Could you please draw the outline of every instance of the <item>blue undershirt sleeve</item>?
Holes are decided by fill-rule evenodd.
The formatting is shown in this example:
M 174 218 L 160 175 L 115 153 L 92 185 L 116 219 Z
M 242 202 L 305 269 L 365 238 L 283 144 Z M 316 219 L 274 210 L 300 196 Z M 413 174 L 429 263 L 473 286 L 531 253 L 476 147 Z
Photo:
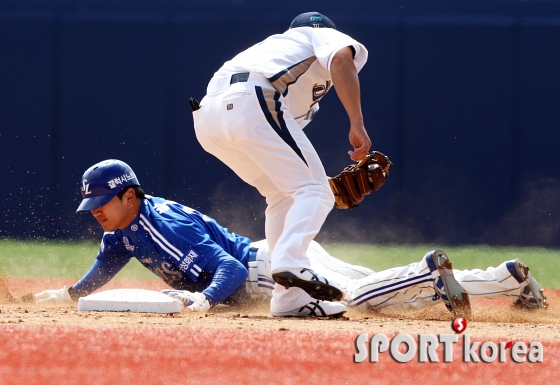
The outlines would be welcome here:
M 206 267 L 205 270 L 213 273 L 212 281 L 208 287 L 204 290 L 202 292 L 210 301 L 213 307 L 214 306 L 228 298 L 246 279 L 248 275 L 248 272 L 245 266 L 240 262 L 228 254 L 224 254 L 211 260 Z
M 97 259 L 85 276 L 80 279 L 77 283 L 72 286 L 72 293 L 78 297 L 86 296 L 105 285 L 109 281 L 128 263 L 129 259 L 124 259 L 109 261 L 102 261 Z

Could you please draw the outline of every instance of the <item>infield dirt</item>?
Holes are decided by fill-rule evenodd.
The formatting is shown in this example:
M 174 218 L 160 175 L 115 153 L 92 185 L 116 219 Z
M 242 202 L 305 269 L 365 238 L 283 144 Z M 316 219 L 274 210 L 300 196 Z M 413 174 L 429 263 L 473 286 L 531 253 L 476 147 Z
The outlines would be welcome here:
M 122 312 L 90 312 L 78 311 L 76 304 L 37 304 L 29 301 L 29 294 L 48 289 L 56 289 L 74 282 L 62 280 L 37 280 L 12 278 L 5 280 L 5 287 L 9 289 L 11 296 L 0 290 L 0 324 L 10 324 L 48 326 L 111 327 L 141 328 L 152 327 L 265 330 L 342 332 L 395 334 L 400 333 L 416 334 L 423 333 L 435 334 L 452 333 L 451 326 L 452 317 L 442 304 L 418 311 L 393 311 L 361 312 L 352 308 L 340 319 L 294 318 L 277 318 L 270 315 L 267 302 L 256 300 L 244 306 L 218 305 L 206 314 L 184 311 L 174 315 Z M 545 290 L 549 303 L 549 310 L 529 312 L 512 307 L 510 301 L 505 299 L 476 299 L 472 301 L 474 317 L 468 324 L 468 333 L 474 337 L 501 338 L 531 340 L 560 340 L 560 290 Z M 131 281 L 115 280 L 102 289 L 125 288 L 139 288 L 157 291 L 168 287 L 159 281 Z

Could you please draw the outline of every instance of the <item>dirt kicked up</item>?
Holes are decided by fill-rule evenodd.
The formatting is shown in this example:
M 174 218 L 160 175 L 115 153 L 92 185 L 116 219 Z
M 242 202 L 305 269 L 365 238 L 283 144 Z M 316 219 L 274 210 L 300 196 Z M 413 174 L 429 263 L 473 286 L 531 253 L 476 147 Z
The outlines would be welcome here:
M 472 301 L 475 319 L 470 322 L 465 333 L 470 335 L 471 343 L 493 342 L 496 347 L 502 342 L 541 342 L 543 352 L 542 362 L 514 362 L 507 351 L 505 362 L 463 362 L 464 349 L 462 337 L 452 346 L 454 362 L 443 362 L 443 346 L 437 348 L 438 362 L 421 362 L 417 357 L 400 364 L 388 352 L 380 353 L 378 362 L 354 362 L 357 335 L 366 333 L 369 337 L 382 333 L 392 339 L 395 335 L 407 333 L 415 337 L 420 333 L 452 335 L 450 314 L 441 305 L 423 311 L 364 313 L 350 310 L 344 318 L 334 320 L 274 318 L 270 316 L 266 302 L 256 302 L 240 309 L 221 305 L 206 314 L 184 312 L 174 315 L 110 312 L 78 312 L 75 305 L 40 305 L 19 300 L 25 294 L 72 283 L 7 279 L 6 284 L 13 294 L 14 300 L 0 299 L 0 384 L 166 384 L 170 383 L 201 384 L 261 384 L 266 383 L 299 384 L 418 384 L 430 381 L 473 384 L 538 383 L 547 384 L 560 383 L 560 317 L 558 291 L 547 291 L 551 307 L 546 312 L 530 313 L 512 309 L 507 301 L 487 300 Z M 107 289 L 119 287 L 133 287 L 157 290 L 166 287 L 158 282 L 135 282 L 113 281 Z M 402 344 L 398 350 L 406 351 Z

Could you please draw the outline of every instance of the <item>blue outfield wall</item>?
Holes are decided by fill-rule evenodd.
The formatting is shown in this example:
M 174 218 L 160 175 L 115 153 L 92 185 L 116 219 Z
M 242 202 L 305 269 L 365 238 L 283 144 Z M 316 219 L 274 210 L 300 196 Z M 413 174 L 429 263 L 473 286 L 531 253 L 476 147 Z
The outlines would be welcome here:
M 193 5 L 183 1 L 30 1 L 3 0 L 0 4 L 0 176 L 3 193 L 0 203 L 0 237 L 97 238 L 102 232 L 88 213 L 74 214 L 80 200 L 79 179 L 84 170 L 101 159 L 120 158 L 133 166 L 147 192 L 182 202 L 215 217 L 232 230 L 256 238 L 264 237 L 264 199 L 199 146 L 194 135 L 188 97 L 203 97 L 208 80 L 224 61 L 270 34 L 283 32 L 296 14 L 316 9 L 330 16 L 339 28 L 367 46 L 371 57 L 360 74 L 364 115 L 374 148 L 387 154 L 396 163 L 385 186 L 354 211 L 332 210 L 318 241 L 472 243 L 560 246 L 560 91 L 560 1 L 367 1 L 345 3 L 343 11 L 338 1 L 289 1 L 280 3 L 248 0 L 208 1 Z M 328 174 L 335 175 L 348 163 L 347 117 L 334 91 L 321 102 L 321 111 L 306 131 L 322 158 Z

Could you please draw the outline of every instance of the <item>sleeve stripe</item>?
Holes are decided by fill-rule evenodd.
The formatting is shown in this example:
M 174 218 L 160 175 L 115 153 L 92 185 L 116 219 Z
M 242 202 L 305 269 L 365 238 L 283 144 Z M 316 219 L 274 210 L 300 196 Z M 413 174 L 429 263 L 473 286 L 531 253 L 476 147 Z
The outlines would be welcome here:
M 183 254 L 175 247 L 171 244 L 156 230 L 153 227 L 141 213 L 140 216 L 140 223 L 144 228 L 152 237 L 154 241 L 172 257 L 179 261 Z

